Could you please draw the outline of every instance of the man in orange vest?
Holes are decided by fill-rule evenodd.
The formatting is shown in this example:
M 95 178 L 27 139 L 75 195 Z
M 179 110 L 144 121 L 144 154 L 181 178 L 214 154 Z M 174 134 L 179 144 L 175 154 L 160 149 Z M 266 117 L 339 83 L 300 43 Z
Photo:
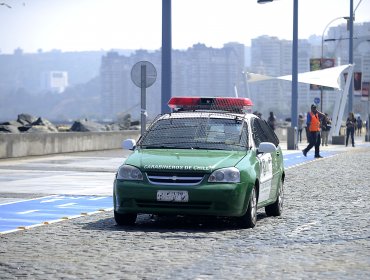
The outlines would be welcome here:
M 306 120 L 307 126 L 309 141 L 309 143 L 307 147 L 302 151 L 304 156 L 307 156 L 308 151 L 313 147 L 315 146 L 315 158 L 323 158 L 320 154 L 320 145 L 321 141 L 320 128 L 320 119 L 324 118 L 326 117 L 324 113 L 318 111 L 316 105 L 312 103 L 311 107 L 311 111 L 307 113 L 307 122 Z

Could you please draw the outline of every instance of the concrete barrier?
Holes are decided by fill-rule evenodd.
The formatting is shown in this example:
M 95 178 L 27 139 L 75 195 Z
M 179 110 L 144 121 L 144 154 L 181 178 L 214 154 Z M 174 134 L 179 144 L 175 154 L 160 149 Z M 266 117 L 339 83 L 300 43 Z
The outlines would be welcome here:
M 0 134 L 0 159 L 5 158 L 9 158 L 31 156 L 52 154 L 85 151 L 104 150 L 120 148 L 123 140 L 129 138 L 138 139 L 140 135 L 140 131 L 136 130 L 125 130 L 127 131 L 107 132 L 82 132 L 36 133 L 26 133 L 18 134 L 6 133 Z M 275 132 L 281 141 L 287 141 L 287 128 L 277 128 Z
M 127 131 L 107 132 L 77 132 L 55 133 L 37 133 L 7 134 L 0 134 L 0 158 L 9 158 L 31 156 L 73 152 L 115 149 L 121 147 L 122 140 L 129 138 L 138 139 L 141 131 L 131 130 L 125 130 Z

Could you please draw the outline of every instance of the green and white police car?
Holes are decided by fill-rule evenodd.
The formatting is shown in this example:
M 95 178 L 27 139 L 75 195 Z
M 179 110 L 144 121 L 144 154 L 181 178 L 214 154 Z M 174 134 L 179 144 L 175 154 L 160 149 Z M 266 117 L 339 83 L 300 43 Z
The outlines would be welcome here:
M 133 139 L 123 140 L 123 147 L 134 151 L 118 169 L 114 183 L 113 197 L 115 222 L 119 225 L 134 225 L 138 214 L 142 213 L 164 215 L 205 215 L 234 217 L 242 228 L 253 228 L 257 221 L 257 209 L 264 207 L 267 216 L 281 216 L 283 208 L 283 185 L 285 176 L 282 151 L 277 136 L 265 121 L 250 113 L 252 104 L 251 100 L 246 98 L 218 97 L 174 97 L 168 102 L 173 112 L 158 116 L 136 143 Z

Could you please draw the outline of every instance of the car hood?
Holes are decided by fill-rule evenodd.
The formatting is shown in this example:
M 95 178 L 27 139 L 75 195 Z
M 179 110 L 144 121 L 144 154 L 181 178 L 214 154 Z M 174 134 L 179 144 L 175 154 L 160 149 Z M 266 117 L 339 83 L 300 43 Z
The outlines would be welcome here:
M 217 169 L 221 168 L 234 166 L 246 155 L 246 151 L 202 150 L 190 150 L 168 149 L 140 149 L 131 154 L 124 164 L 134 165 L 144 171 L 156 170 L 157 171 L 187 171 L 209 173 Z

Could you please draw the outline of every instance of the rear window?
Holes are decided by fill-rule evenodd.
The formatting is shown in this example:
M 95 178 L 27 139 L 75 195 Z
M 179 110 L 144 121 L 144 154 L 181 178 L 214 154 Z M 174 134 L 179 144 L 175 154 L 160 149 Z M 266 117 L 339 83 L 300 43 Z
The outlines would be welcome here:
M 139 141 L 138 146 L 142 148 L 168 148 L 191 149 L 204 149 L 227 150 L 245 150 L 247 146 L 247 127 L 242 119 L 238 118 L 230 119 L 217 118 L 191 117 L 185 118 L 178 118 L 160 119 L 153 124 Z

